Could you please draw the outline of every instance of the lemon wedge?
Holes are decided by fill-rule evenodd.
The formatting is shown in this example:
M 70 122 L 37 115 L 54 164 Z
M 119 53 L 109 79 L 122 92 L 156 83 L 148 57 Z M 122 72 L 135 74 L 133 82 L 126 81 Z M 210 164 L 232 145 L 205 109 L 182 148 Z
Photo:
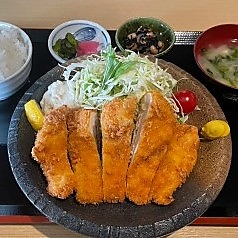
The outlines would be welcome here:
M 31 125 L 35 131 L 37 131 L 41 129 L 43 125 L 43 120 L 44 116 L 42 111 L 38 103 L 33 99 L 29 100 L 24 106 L 25 112 L 28 120 Z
M 230 134 L 230 128 L 227 122 L 222 120 L 213 120 L 211 121 L 210 121 L 203 126 L 201 130 L 201 133 L 204 138 L 212 140 L 215 139 L 227 136 Z

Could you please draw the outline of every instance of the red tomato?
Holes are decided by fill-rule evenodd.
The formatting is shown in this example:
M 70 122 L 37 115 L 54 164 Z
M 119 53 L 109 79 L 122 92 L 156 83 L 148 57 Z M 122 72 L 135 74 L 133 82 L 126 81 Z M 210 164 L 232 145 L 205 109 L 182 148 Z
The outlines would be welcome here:
M 177 105 L 183 113 L 187 114 L 193 112 L 197 105 L 197 98 L 194 92 L 187 90 L 181 90 L 183 91 L 179 91 L 175 93 L 174 94 L 175 100 Z

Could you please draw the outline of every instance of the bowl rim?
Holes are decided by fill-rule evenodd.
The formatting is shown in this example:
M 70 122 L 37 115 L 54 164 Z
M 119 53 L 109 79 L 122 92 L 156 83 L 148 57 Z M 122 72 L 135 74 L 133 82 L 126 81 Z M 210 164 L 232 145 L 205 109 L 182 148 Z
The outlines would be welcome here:
M 61 29 L 67 26 L 72 24 L 76 24 L 78 23 L 91 25 L 97 28 L 104 34 L 106 39 L 109 45 L 110 43 L 111 45 L 111 38 L 107 30 L 101 25 L 95 22 L 89 20 L 77 19 L 79 20 L 75 19 L 77 20 L 70 20 L 62 23 L 56 26 L 51 32 L 48 38 L 48 48 L 51 54 L 55 59 L 56 60 L 61 63 L 66 63 L 64 62 L 68 61 L 63 59 L 55 53 L 52 46 L 53 46 L 53 39 L 56 34 L 61 31 Z
M 164 25 L 170 30 L 172 38 L 172 40 L 168 47 L 163 51 L 155 55 L 152 55 L 156 57 L 164 55 L 166 53 L 173 47 L 176 40 L 176 37 L 174 29 L 167 23 L 164 21 L 158 18 L 152 17 L 148 17 L 142 16 L 144 17 L 138 17 L 130 18 L 128 19 L 117 28 L 115 35 L 115 41 L 118 47 L 121 51 L 125 51 L 125 50 L 122 46 L 118 39 L 118 34 L 122 27 L 131 22 L 134 22 L 139 20 L 148 19 L 154 21 L 159 22 Z
M 27 67 L 30 62 L 32 58 L 33 48 L 31 40 L 27 33 L 19 27 L 18 26 L 11 23 L 6 22 L 2 21 L 0 21 L 0 26 L 5 26 L 9 28 L 13 28 L 19 31 L 22 36 L 23 36 L 24 40 L 24 42 L 27 42 L 28 51 L 27 56 L 27 58 L 24 64 L 13 74 L 9 76 L 5 79 L 2 81 L 0 81 L 0 84 L 6 83 L 8 81 L 13 78 L 21 72 Z
M 193 52 L 194 58 L 198 67 L 199 67 L 203 74 L 204 74 L 212 81 L 218 85 L 220 85 L 226 87 L 227 89 L 238 90 L 238 87 L 234 87 L 231 85 L 230 85 L 218 80 L 207 73 L 204 69 L 200 63 L 198 59 L 198 55 L 200 55 L 197 53 L 198 49 L 197 48 L 200 41 L 205 35 L 211 31 L 225 27 L 237 27 L 238 30 L 238 24 L 232 23 L 223 23 L 225 24 L 220 24 L 212 26 L 203 31 L 198 37 L 195 42 L 193 48 Z M 238 47 L 238 44 L 237 45 Z

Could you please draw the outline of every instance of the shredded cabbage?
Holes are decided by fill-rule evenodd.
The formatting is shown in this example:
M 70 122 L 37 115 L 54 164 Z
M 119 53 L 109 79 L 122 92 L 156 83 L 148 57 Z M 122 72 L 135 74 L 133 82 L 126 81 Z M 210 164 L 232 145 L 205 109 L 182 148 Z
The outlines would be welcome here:
M 175 108 L 175 103 L 171 100 L 173 88 L 176 86 L 177 82 L 168 72 L 160 67 L 157 62 L 153 62 L 146 57 L 142 57 L 134 52 L 128 52 L 127 56 L 116 54 L 115 49 L 108 47 L 106 50 L 102 51 L 100 55 L 93 55 L 89 56 L 84 60 L 80 62 L 70 64 L 64 68 L 63 76 L 65 80 L 69 82 L 67 87 L 73 87 L 75 103 L 79 106 L 86 108 L 91 108 L 100 110 L 105 102 L 109 101 L 117 97 L 122 97 L 130 95 L 136 95 L 139 99 L 147 92 L 154 90 L 159 90 Z

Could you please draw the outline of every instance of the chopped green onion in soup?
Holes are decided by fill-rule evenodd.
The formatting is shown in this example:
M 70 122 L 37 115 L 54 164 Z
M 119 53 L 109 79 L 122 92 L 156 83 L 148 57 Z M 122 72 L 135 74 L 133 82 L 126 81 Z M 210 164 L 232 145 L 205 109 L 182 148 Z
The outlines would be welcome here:
M 211 77 L 216 79 L 216 80 L 233 87 L 238 89 L 238 46 L 232 45 L 230 46 L 226 45 L 222 45 L 218 47 L 211 47 L 203 50 L 202 54 L 200 56 L 199 61 L 201 65 L 207 72 Z

